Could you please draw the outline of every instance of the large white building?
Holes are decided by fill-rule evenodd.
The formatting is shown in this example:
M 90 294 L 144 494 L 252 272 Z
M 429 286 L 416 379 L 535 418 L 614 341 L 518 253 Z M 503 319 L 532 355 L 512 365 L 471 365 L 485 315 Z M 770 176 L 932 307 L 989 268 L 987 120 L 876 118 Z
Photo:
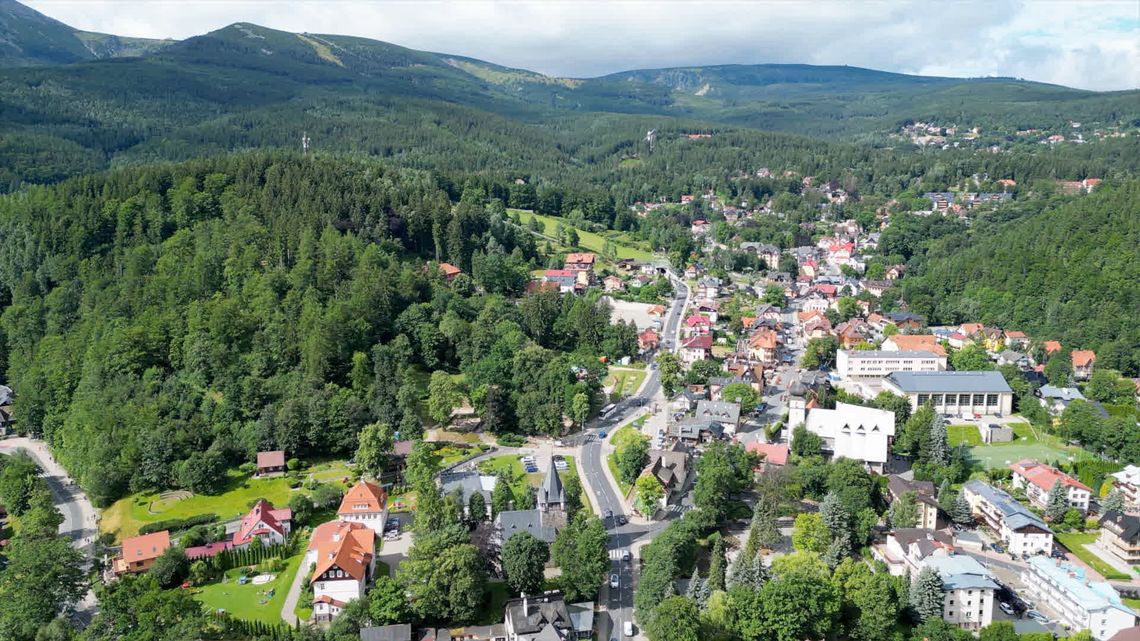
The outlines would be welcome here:
M 1007 415 L 1012 414 L 1013 392 L 999 371 L 944 371 L 940 372 L 894 372 L 883 379 L 883 390 L 909 398 L 913 410 L 930 403 L 939 414 L 961 416 L 982 416 Z
M 1133 508 L 1140 507 L 1140 467 L 1129 464 L 1122 471 L 1110 474 L 1114 484 L 1114 488 L 1120 493 L 1128 507 Z
M 375 548 L 376 532 L 362 523 L 339 520 L 323 523 L 314 530 L 302 567 L 314 567 L 310 582 L 313 589 L 313 621 L 326 622 L 337 616 L 348 603 L 361 597 L 372 578 L 375 570 Z
M 834 410 L 814 408 L 807 412 L 804 387 L 797 382 L 789 388 L 789 424 L 793 429 L 803 423 L 807 430 L 823 438 L 823 452 L 833 458 L 843 457 L 863 461 L 871 470 L 882 473 L 888 460 L 895 430 L 895 417 L 893 412 L 843 403 L 837 403 Z
M 978 480 L 972 480 L 965 483 L 962 488 L 963 496 L 969 504 L 974 515 L 979 518 L 999 536 L 1011 553 L 1033 555 L 1039 553 L 1050 554 L 1052 550 L 1053 534 L 1050 528 L 1036 515 L 1005 492 Z
M 1032 597 L 1043 602 L 1060 616 L 1063 622 L 1075 630 L 1088 629 L 1096 641 L 1105 641 L 1120 631 L 1136 625 L 1136 614 L 1122 602 L 1120 596 L 1112 586 L 1105 582 L 1091 582 L 1086 579 L 1082 568 L 1041 556 L 1035 556 L 1029 560 L 1020 578 Z
M 840 350 L 837 354 L 837 373 L 843 380 L 877 380 L 895 372 L 937 372 L 946 370 L 947 358 L 929 351 L 884 351 Z
M 972 557 L 960 554 L 947 554 L 940 552 L 927 557 L 923 562 L 924 566 L 932 568 L 938 572 L 943 582 L 944 602 L 943 617 L 947 622 L 964 629 L 976 632 L 992 623 L 995 600 L 994 596 L 999 587 L 988 570 Z
M 1051 491 L 1056 483 L 1061 483 L 1065 491 L 1067 501 L 1070 506 L 1079 510 L 1084 514 L 1088 512 L 1091 493 L 1091 488 L 1051 466 L 1029 460 L 1023 460 L 1010 465 L 1012 472 L 1012 484 L 1014 488 L 1024 489 L 1029 500 L 1041 509 L 1047 509 Z

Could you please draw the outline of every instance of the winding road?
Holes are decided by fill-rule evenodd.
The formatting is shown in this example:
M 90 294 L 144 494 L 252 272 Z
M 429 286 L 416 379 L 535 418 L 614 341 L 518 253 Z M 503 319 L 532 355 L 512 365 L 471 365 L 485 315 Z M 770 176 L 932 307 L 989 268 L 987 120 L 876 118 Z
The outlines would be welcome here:
M 84 492 L 69 476 L 64 468 L 55 460 L 44 441 L 22 437 L 0 440 L 0 454 L 26 453 L 36 462 L 55 499 L 55 505 L 62 515 L 63 520 L 58 533 L 69 539 L 74 547 L 83 554 L 86 562 L 85 570 L 90 569 L 95 540 L 98 536 L 97 513 Z M 77 604 L 73 617 L 78 623 L 85 626 L 97 612 L 97 603 L 93 591 L 89 590 L 82 601 Z

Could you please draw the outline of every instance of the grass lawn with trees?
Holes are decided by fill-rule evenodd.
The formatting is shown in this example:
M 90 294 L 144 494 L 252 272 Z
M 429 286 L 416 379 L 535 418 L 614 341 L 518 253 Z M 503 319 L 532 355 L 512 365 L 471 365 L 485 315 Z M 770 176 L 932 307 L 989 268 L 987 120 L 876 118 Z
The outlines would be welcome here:
M 967 424 L 951 425 L 947 426 L 949 445 L 955 447 L 963 443 L 969 446 L 979 446 L 983 444 L 978 430 L 975 425 Z
M 300 568 L 304 555 L 304 551 L 287 559 L 286 569 L 268 583 L 261 585 L 254 585 L 251 581 L 242 585 L 237 582 L 242 570 L 237 568 L 225 571 L 225 579 L 194 589 L 194 597 L 211 611 L 223 610 L 236 618 L 273 624 L 282 623 L 281 612 L 288 590 Z
M 511 480 L 511 488 L 516 497 L 528 487 L 538 488 L 544 476 L 544 472 L 529 474 L 525 473 L 521 460 L 521 455 L 511 455 L 498 456 L 478 462 L 478 469 L 482 474 L 495 475 L 505 472 Z M 573 456 L 564 456 L 567 466 L 567 470 L 558 470 L 563 483 L 570 477 L 577 477 L 577 470 Z M 539 455 L 535 454 L 536 463 Z M 587 501 L 582 505 L 588 505 Z
M 219 523 L 244 515 L 253 501 L 262 497 L 276 506 L 285 506 L 292 494 L 287 478 L 281 476 L 263 479 L 231 469 L 223 492 L 215 495 L 194 494 L 185 499 L 183 493 L 167 493 L 167 498 L 157 493 L 139 493 L 119 500 L 102 512 L 99 531 L 114 534 L 117 540 L 137 535 L 143 525 L 163 520 L 180 519 L 203 514 L 217 514 Z M 336 460 L 315 464 L 304 471 L 301 478 L 305 480 L 311 477 L 322 483 L 339 483 L 352 478 L 353 472 L 343 461 Z
M 617 452 L 636 440 L 648 440 L 648 437 L 641 433 L 639 426 L 644 423 L 644 418 L 621 427 L 613 432 L 609 438 L 610 442 L 616 450 L 607 457 L 606 462 L 609 469 L 624 495 L 628 495 L 632 489 L 632 485 L 624 482 L 621 477 L 617 464 Z
M 634 394 L 641 385 L 645 378 L 646 374 L 645 370 L 616 368 L 610 368 L 608 376 L 603 380 L 603 387 L 611 387 L 623 396 L 630 396 Z
M 1067 549 L 1082 561 L 1100 574 L 1107 580 L 1128 580 L 1132 577 L 1120 572 L 1084 546 L 1093 543 L 1097 540 L 1098 535 L 1094 533 L 1058 533 L 1054 536 Z
M 654 254 L 631 245 L 628 240 L 620 233 L 612 233 L 608 238 L 596 233 L 575 228 L 579 241 L 579 246 L 586 250 L 594 252 L 600 255 L 607 240 L 615 247 L 617 259 L 632 259 L 642 261 L 650 261 L 654 259 Z M 519 214 L 521 220 L 524 224 L 529 223 L 532 218 L 538 218 L 544 225 L 544 235 L 556 238 L 558 225 L 561 224 L 567 227 L 573 227 L 569 222 L 556 217 L 537 214 L 524 210 L 510 209 L 509 212 Z

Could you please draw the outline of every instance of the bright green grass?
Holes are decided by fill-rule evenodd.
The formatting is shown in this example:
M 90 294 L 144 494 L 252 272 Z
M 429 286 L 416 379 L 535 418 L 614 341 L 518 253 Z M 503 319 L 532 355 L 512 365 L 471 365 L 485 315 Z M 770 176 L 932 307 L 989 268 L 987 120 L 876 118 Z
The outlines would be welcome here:
M 1084 545 L 1094 543 L 1098 535 L 1094 533 L 1070 533 L 1062 534 L 1058 533 L 1054 535 L 1065 547 L 1082 561 L 1091 567 L 1107 580 L 1121 580 L 1126 581 L 1131 578 L 1127 575 L 1120 572 L 1087 549 Z
M 628 244 L 624 239 L 616 235 L 610 239 L 616 250 L 617 259 L 631 259 L 643 261 L 649 261 L 654 259 L 653 254 Z M 525 224 L 536 217 L 544 224 L 544 235 L 556 238 L 558 224 L 562 222 L 565 226 L 571 226 L 568 222 L 562 221 L 559 218 L 537 214 L 529 211 L 512 209 L 511 212 L 519 214 L 521 221 Z M 584 249 L 600 254 L 607 239 L 598 234 L 576 228 L 579 240 L 579 245 Z
M 630 444 L 639 441 L 649 440 L 637 427 L 644 422 L 644 416 L 641 420 L 621 427 L 612 433 L 609 439 L 616 450 L 608 456 L 606 462 L 609 469 L 624 495 L 628 495 L 633 486 L 623 481 L 617 466 L 617 453 Z
M 223 610 L 236 618 L 273 624 L 282 623 L 281 612 L 289 588 L 300 567 L 304 553 L 288 558 L 285 571 L 279 573 L 273 581 L 264 585 L 238 584 L 239 570 L 235 568 L 226 572 L 224 580 L 194 590 L 194 597 L 212 611 Z M 271 597 L 267 596 L 270 590 L 274 591 Z
M 506 474 L 511 481 L 512 492 L 517 496 L 531 488 L 536 488 L 540 486 L 544 475 L 542 472 L 530 474 L 525 473 L 520 455 L 502 455 L 478 462 L 478 469 L 482 474 L 493 475 Z M 577 470 L 574 457 L 570 456 L 564 456 L 568 469 L 559 471 L 559 475 L 564 482 L 571 477 L 577 477 Z
M 1078 448 L 1065 448 L 1049 445 L 1039 442 L 1015 442 L 1006 444 L 984 445 L 967 448 L 970 456 L 986 469 L 1005 467 L 1012 463 L 1022 459 L 1030 459 L 1044 462 L 1058 460 L 1067 462 L 1071 456 L 1075 460 L 1090 459 L 1092 455 Z
M 1140 599 L 1122 598 L 1123 603 L 1137 612 L 1140 613 Z
M 646 374 L 645 370 L 629 370 L 625 369 L 611 368 L 609 374 L 603 382 L 603 386 L 611 386 L 623 396 L 632 396 L 641 385 L 645 378 Z
M 967 424 L 961 425 L 950 425 L 947 427 L 949 443 L 953 448 L 963 443 L 969 446 L 977 446 L 982 445 L 981 437 L 976 426 Z

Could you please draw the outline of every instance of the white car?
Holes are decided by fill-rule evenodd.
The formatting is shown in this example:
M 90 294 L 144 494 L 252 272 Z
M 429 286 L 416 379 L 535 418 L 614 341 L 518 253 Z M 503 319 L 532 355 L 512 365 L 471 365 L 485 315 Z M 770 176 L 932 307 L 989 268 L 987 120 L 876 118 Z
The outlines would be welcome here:
M 626 637 L 630 637 L 634 636 L 633 625 L 631 621 L 625 621 L 623 625 L 623 632 Z
M 1007 603 L 1005 602 L 999 602 L 999 607 L 1005 614 L 1009 615 L 1013 615 L 1014 611 L 1012 607 Z
M 617 573 L 611 574 L 610 578 L 609 583 L 610 588 L 615 589 L 619 588 L 619 577 Z

